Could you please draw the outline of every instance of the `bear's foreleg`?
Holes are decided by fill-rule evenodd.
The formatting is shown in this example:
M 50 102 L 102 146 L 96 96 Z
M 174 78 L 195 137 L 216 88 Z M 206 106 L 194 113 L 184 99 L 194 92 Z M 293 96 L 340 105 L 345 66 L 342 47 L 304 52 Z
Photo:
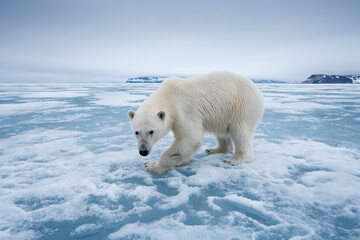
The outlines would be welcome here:
M 174 168 L 174 167 L 183 166 L 187 165 L 191 160 L 192 156 L 202 144 L 202 138 L 189 137 L 184 139 L 179 140 L 175 139 L 175 140 L 168 150 L 165 151 L 161 156 L 158 162 L 149 163 L 145 163 L 145 169 L 150 172 L 157 174 L 162 174 Z

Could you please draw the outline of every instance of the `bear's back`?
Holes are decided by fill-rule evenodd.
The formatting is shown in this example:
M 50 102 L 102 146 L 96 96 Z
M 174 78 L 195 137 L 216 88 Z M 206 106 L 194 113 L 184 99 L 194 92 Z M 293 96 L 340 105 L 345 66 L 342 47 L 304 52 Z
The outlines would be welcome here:
M 262 96 L 255 84 L 248 79 L 237 74 L 225 72 L 217 72 L 197 77 L 185 79 L 175 78 L 171 78 L 165 81 L 159 90 L 159 94 L 163 96 L 166 94 L 168 98 L 168 103 L 172 106 L 176 106 L 176 111 L 175 115 L 190 118 L 194 121 L 201 120 L 205 130 L 210 132 L 217 128 L 229 125 L 234 119 L 245 118 L 257 118 L 256 116 L 261 115 L 263 111 L 263 101 Z

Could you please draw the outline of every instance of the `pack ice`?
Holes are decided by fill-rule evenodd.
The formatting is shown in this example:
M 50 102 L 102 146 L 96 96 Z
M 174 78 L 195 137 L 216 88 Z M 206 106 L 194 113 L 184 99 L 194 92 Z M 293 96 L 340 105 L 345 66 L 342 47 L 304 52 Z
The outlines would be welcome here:
M 0 239 L 228 239 L 360 239 L 360 85 L 322 85 L 268 84 L 258 85 L 265 98 L 265 111 L 263 119 L 255 133 L 253 162 L 233 167 L 221 162 L 227 155 L 206 155 L 203 150 L 216 144 L 215 137 L 207 135 L 201 148 L 194 156 L 191 163 L 162 175 L 153 175 L 143 170 L 144 162 L 156 161 L 173 140 L 173 135 L 168 135 L 154 146 L 151 154 L 144 159 L 138 153 L 135 140 L 131 133 L 127 115 L 128 110 L 135 108 L 158 88 L 159 84 L 141 84 L 110 83 L 98 84 L 0 84 Z

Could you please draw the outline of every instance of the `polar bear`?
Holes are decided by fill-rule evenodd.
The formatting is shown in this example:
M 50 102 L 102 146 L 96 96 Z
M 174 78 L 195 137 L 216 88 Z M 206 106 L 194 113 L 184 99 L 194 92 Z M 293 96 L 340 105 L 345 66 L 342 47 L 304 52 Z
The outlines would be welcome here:
M 216 134 L 217 140 L 217 146 L 205 150 L 207 154 L 226 153 L 231 153 L 235 146 L 235 153 L 223 162 L 232 165 L 253 161 L 252 141 L 254 132 L 263 116 L 264 108 L 263 96 L 255 84 L 245 77 L 230 72 L 218 72 L 192 78 L 184 79 L 174 77 L 164 81 L 158 89 L 146 100 L 142 104 L 136 113 L 131 109 L 128 113 L 131 123 L 131 128 L 138 142 L 138 148 L 140 155 L 147 156 L 155 142 L 172 131 L 175 139 L 171 146 L 161 155 L 159 161 L 145 164 L 145 169 L 156 174 L 162 174 L 178 166 L 183 166 L 189 163 L 193 154 L 197 151 L 202 144 L 204 132 Z

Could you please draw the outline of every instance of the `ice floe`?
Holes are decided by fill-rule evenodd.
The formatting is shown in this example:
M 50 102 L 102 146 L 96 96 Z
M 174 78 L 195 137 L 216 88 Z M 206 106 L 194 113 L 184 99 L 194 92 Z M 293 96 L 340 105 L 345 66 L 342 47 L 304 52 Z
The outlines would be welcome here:
M 237 239 L 360 239 L 360 151 L 359 106 L 360 86 L 336 85 L 309 86 L 291 84 L 277 85 L 266 84 L 258 85 L 264 94 L 266 108 L 263 120 L 256 132 L 254 141 L 255 161 L 251 163 L 232 167 L 222 163 L 228 154 L 208 155 L 204 153 L 205 148 L 216 144 L 215 138 L 205 134 L 203 145 L 189 165 L 175 169 L 163 175 L 152 175 L 143 169 L 144 162 L 157 160 L 174 139 L 171 133 L 156 144 L 148 157 L 144 158 L 137 153 L 135 140 L 130 131 L 127 112 L 131 108 L 135 108 L 159 86 L 154 84 L 113 84 L 81 85 L 1 84 L 0 92 L 0 239 Z

